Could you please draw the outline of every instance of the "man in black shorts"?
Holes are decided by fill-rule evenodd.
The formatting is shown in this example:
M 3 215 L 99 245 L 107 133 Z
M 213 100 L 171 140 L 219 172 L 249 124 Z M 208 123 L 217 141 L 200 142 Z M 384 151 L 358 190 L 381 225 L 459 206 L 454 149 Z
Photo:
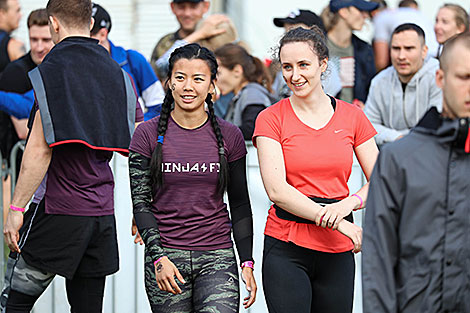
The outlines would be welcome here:
M 119 266 L 113 198 L 114 180 L 109 164 L 113 151 L 127 153 L 135 122 L 143 119 L 130 78 L 108 54 L 98 41 L 90 38 L 91 14 L 91 0 L 48 0 L 47 9 L 52 39 L 56 45 L 45 58 L 41 65 L 29 73 L 35 94 L 37 111 L 32 114 L 32 126 L 24 154 L 19 179 L 12 201 L 4 230 L 5 239 L 12 252 L 8 261 L 5 287 L 1 301 L 6 307 L 6 312 L 30 312 L 35 302 L 56 274 L 66 278 L 67 295 L 72 312 L 101 313 L 106 276 L 116 272 Z M 36 190 L 34 200 L 24 218 L 22 212 Z

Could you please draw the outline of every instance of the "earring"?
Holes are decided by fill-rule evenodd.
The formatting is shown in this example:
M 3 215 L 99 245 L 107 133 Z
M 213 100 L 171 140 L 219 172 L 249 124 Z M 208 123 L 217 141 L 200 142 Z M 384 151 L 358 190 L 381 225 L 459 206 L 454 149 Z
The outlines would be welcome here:
M 171 90 L 174 91 L 175 89 L 175 84 L 172 84 L 171 86 Z

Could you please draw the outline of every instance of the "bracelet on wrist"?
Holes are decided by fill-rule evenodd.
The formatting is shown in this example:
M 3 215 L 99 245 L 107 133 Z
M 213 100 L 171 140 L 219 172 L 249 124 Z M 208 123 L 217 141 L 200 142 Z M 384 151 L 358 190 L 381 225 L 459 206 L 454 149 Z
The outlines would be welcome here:
M 156 266 L 158 262 L 160 262 L 163 258 L 165 256 L 163 256 L 159 258 L 154 262 L 154 266 Z
M 360 204 L 359 208 L 352 210 L 355 211 L 361 209 L 362 209 L 363 205 L 363 201 L 362 197 L 357 194 L 354 194 L 350 196 L 354 196 L 356 197 L 360 200 Z
M 17 206 L 10 205 L 10 209 L 14 211 L 22 212 L 23 213 L 25 212 L 25 208 L 15 207 Z
M 248 268 L 254 269 L 254 262 L 252 261 L 246 261 L 242 263 L 241 266 L 242 270 L 245 267 L 250 267 Z

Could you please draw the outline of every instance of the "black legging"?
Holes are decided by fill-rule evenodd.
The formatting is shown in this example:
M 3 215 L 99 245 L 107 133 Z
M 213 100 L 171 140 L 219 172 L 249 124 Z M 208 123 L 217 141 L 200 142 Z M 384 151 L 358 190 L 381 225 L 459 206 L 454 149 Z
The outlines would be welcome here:
M 71 313 L 101 313 L 103 301 L 105 281 L 105 277 L 95 278 L 86 278 L 76 277 L 71 280 L 66 279 L 66 286 L 67 296 L 71 309 Z M 30 296 L 23 293 L 12 290 L 9 293 L 6 309 L 6 313 L 27 313 L 31 311 L 38 297 Z
M 274 313 L 284 313 L 288 312 L 303 313 L 345 313 L 352 312 L 355 266 L 353 252 L 333 253 L 326 253 L 300 247 L 290 242 L 284 242 L 265 235 L 262 272 L 264 292 L 269 312 Z

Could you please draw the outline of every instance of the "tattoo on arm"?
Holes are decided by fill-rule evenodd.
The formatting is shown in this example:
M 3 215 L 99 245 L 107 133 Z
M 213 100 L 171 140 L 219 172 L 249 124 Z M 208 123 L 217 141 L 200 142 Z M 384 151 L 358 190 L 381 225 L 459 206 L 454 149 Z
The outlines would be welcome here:
M 157 266 L 157 273 L 159 273 L 163 270 L 163 266 L 160 262 Z

